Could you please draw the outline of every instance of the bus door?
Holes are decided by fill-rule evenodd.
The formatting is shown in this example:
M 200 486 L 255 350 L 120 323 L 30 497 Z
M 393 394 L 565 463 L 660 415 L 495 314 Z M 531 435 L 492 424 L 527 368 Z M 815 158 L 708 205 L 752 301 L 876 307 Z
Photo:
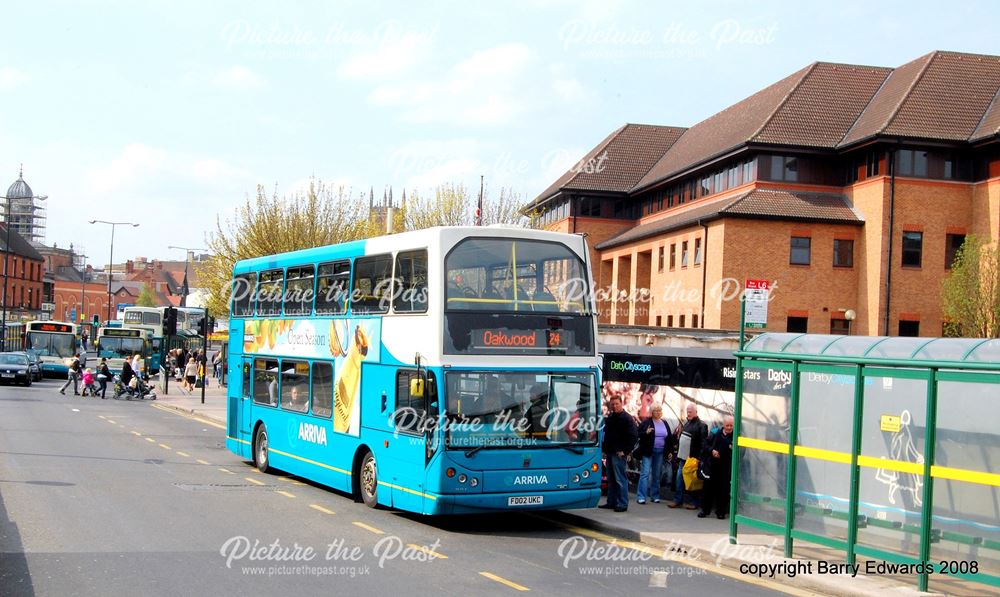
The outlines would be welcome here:
M 398 436 L 392 447 L 393 470 L 387 471 L 393 480 L 392 503 L 394 507 L 412 508 L 418 511 L 422 508 L 422 495 L 425 485 L 427 468 L 437 451 L 439 442 L 435 422 L 438 407 L 436 381 L 432 372 L 422 368 L 418 373 L 417 369 L 398 369 L 395 378 L 395 401 L 387 401 L 386 414 L 392 417 L 391 425 Z
M 234 382 L 229 390 L 230 394 L 235 397 L 234 404 L 236 413 L 237 433 L 235 437 L 243 441 L 239 442 L 241 447 L 245 451 L 243 455 L 248 457 L 252 456 L 251 417 L 251 404 L 252 394 L 251 381 L 253 373 L 253 359 L 245 356 L 242 360 L 241 374 L 233 380 Z

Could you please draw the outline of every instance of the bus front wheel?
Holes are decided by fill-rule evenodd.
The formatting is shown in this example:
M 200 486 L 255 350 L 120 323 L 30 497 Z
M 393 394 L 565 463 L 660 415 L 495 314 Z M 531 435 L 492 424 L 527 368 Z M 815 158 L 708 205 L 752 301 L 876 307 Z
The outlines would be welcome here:
M 269 448 L 267 432 L 265 425 L 260 425 L 257 429 L 254 442 L 254 464 L 261 473 L 267 473 L 269 468 Z
M 362 461 L 360 469 L 359 486 L 359 490 L 364 504 L 370 508 L 374 508 L 378 506 L 377 493 L 378 488 L 377 467 L 375 457 L 371 452 L 367 452 Z

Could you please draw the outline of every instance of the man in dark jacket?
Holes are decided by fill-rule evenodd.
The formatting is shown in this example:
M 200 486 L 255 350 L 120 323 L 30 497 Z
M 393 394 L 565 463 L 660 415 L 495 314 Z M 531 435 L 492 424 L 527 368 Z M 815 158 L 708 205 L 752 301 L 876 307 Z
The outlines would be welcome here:
M 675 484 L 675 501 L 668 507 L 677 508 L 684 505 L 684 495 L 688 494 L 689 502 L 685 507 L 691 510 L 698 509 L 699 492 L 693 492 L 686 489 L 682 471 L 688 459 L 697 459 L 700 455 L 708 432 L 706 424 L 698 418 L 697 407 L 694 403 L 689 403 L 686 408 L 686 414 L 687 420 L 682 429 L 678 441 L 677 463 L 678 467 Z
M 628 482 L 626 474 L 626 465 L 627 459 L 635 447 L 638 435 L 636 423 L 632 416 L 624 411 L 621 397 L 613 396 L 609 403 L 610 411 L 604 422 L 604 434 L 602 449 L 606 457 L 606 473 L 608 481 L 607 503 L 600 508 L 612 508 L 617 512 L 623 512 L 627 510 L 629 501 L 628 492 Z
M 704 518 L 710 514 L 714 505 L 718 519 L 724 519 L 728 513 L 729 508 L 733 435 L 734 421 L 733 416 L 726 416 L 721 429 L 713 435 L 707 443 L 705 456 L 711 459 L 711 473 L 709 479 L 705 483 L 701 511 L 697 517 Z

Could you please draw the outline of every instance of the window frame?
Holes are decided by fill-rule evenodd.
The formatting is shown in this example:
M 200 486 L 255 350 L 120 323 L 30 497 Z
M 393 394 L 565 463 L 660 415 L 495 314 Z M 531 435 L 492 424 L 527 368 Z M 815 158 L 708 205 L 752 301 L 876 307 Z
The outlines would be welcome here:
M 901 237 L 901 267 L 905 268 L 918 269 L 922 268 L 922 258 L 923 232 L 914 230 L 903 230 Z M 907 247 L 907 236 L 911 234 L 910 242 L 915 242 L 911 235 L 917 235 L 920 237 L 915 241 L 919 243 L 917 248 Z M 907 263 L 907 255 L 913 256 L 916 252 L 916 263 Z
M 790 236 L 790 248 L 789 265 L 807 266 L 811 266 L 811 236 Z M 800 262 L 795 259 L 797 249 L 799 251 L 805 250 L 805 262 Z M 796 240 L 802 241 L 806 241 L 806 247 L 796 247 Z
M 255 295 L 257 284 L 258 272 L 254 271 L 234 276 L 231 287 L 232 297 L 232 301 L 230 305 L 230 312 L 232 317 L 237 318 L 245 318 L 254 316 L 255 304 Z M 237 281 L 241 279 L 247 279 L 247 284 L 246 303 L 242 310 L 237 309 L 239 304 L 236 294 L 236 289 Z
M 953 267 L 955 259 L 959 251 L 964 244 L 968 235 L 964 234 L 950 233 L 946 233 L 945 254 L 945 269 L 950 271 Z M 960 241 L 956 247 L 954 240 L 961 237 L 961 243 Z
M 317 268 L 315 264 L 305 264 L 288 267 L 285 273 L 285 288 L 282 299 L 283 311 L 284 315 L 310 316 L 313 312 L 313 307 L 315 300 L 316 276 Z M 307 278 L 311 280 L 310 288 L 311 298 L 307 301 L 301 301 L 291 302 L 288 300 L 290 293 L 289 282 L 296 281 L 306 278 L 297 277 L 292 279 L 291 275 L 294 270 L 297 273 L 307 269 L 312 271 L 311 275 Z M 298 305 L 294 311 L 289 310 L 290 305 Z M 304 304 L 305 310 L 300 310 Z
M 310 407 L 309 412 L 313 416 L 327 420 L 331 420 L 334 409 L 335 376 L 334 363 L 329 361 L 315 361 L 311 363 L 310 373 L 309 394 Z M 316 377 L 316 370 L 321 367 L 325 367 L 329 369 L 329 399 L 328 408 L 329 412 L 326 414 L 316 413 Z
M 255 315 L 259 317 L 282 316 L 282 311 L 284 290 L 285 272 L 284 268 L 272 268 L 258 273 L 256 290 L 255 295 Z M 276 312 L 269 311 L 265 312 L 261 311 L 261 301 L 260 297 L 261 291 L 261 285 L 264 283 L 273 284 L 276 280 L 269 279 L 264 281 L 265 276 L 269 274 L 280 273 L 280 281 L 278 285 L 280 288 L 280 297 L 275 301 L 267 301 L 268 306 L 273 303 L 277 308 Z
M 431 404 L 438 399 L 436 379 L 432 371 L 425 368 L 404 367 L 397 369 L 395 380 L 395 389 L 393 395 L 393 428 L 401 434 L 416 436 L 423 436 L 424 422 L 430 416 L 437 417 L 437 413 L 431 408 Z M 410 380 L 417 378 L 419 372 L 419 377 L 424 378 L 424 397 L 418 400 L 422 403 L 422 408 L 418 410 L 418 430 L 414 431 L 408 427 L 399 426 L 399 409 L 406 407 L 412 407 L 413 398 L 409 397 L 407 404 L 401 406 L 400 401 L 401 388 L 405 387 L 407 396 L 409 396 Z M 406 381 L 404 386 L 400 385 L 401 378 L 406 375 Z
M 429 294 L 429 261 L 427 248 L 420 248 L 397 252 L 394 259 L 392 283 L 392 312 L 403 314 L 424 314 L 428 312 Z M 403 296 L 407 289 L 403 289 L 399 272 L 401 268 L 401 259 L 413 256 L 419 257 L 423 255 L 423 273 L 424 281 L 423 285 L 424 297 L 422 309 L 414 308 L 400 309 L 399 305 L 403 305 Z M 417 280 L 417 275 L 412 277 Z
M 287 412 L 292 412 L 298 414 L 305 414 L 310 412 L 311 404 L 310 385 L 311 387 L 311 373 L 312 369 L 310 361 L 302 359 L 288 358 L 281 358 L 279 366 L 278 405 L 280 410 Z M 305 364 L 309 372 L 305 373 L 306 383 L 306 392 L 304 408 L 301 410 L 285 405 L 285 395 L 286 374 L 285 369 L 300 363 Z M 301 374 L 295 373 L 295 376 L 301 377 Z
M 353 286 L 353 264 L 350 258 L 336 260 L 319 263 L 316 268 L 315 280 L 314 305 L 313 311 L 315 315 L 344 315 L 350 313 L 350 296 Z M 344 272 L 337 272 L 335 267 L 346 265 L 346 284 L 342 290 L 348 294 L 344 300 L 342 307 L 339 311 L 335 311 L 326 309 L 319 310 L 319 292 L 320 280 L 330 278 L 335 279 Z M 323 268 L 331 265 L 334 269 L 333 274 L 323 275 L 319 274 Z
M 837 239 L 835 238 L 833 242 L 833 266 L 837 268 L 853 268 L 854 246 L 854 239 Z M 847 263 L 842 263 L 838 262 L 838 256 L 841 254 L 838 251 L 838 245 L 842 243 L 850 243 L 850 249 L 848 255 Z
M 264 406 L 272 408 L 277 408 L 278 402 L 281 369 L 280 368 L 281 364 L 277 357 L 253 357 L 252 378 L 251 398 L 256 406 Z M 276 383 L 275 392 L 273 399 L 270 398 L 270 389 L 265 390 L 270 401 L 264 401 L 258 400 L 258 372 L 264 374 L 268 374 L 270 368 L 266 366 L 268 362 L 273 362 L 277 370 L 275 374 L 277 377 L 273 380 L 268 380 L 268 387 L 272 381 Z M 257 362 L 264 362 L 265 368 L 257 368 Z
M 350 303 L 351 314 L 362 314 L 371 315 L 386 314 L 390 311 L 393 282 L 393 268 L 395 260 L 392 253 L 382 253 L 355 258 L 352 270 L 352 281 Z M 370 299 L 377 301 L 377 308 L 369 308 L 358 295 L 358 285 L 361 279 L 368 279 L 360 276 L 361 266 L 374 265 L 381 261 L 387 261 L 388 265 L 387 276 L 380 278 L 371 289 Z M 374 294 L 375 290 L 387 280 L 389 280 L 389 290 L 388 297 Z

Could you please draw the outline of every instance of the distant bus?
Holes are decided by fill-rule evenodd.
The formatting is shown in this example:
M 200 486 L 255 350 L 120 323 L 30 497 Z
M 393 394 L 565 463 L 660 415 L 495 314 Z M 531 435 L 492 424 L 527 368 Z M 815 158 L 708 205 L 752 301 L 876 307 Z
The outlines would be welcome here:
M 600 497 L 599 398 L 596 321 L 585 237 L 527 229 L 441 227 L 241 261 L 235 264 L 233 301 L 229 318 L 227 447 L 266 471 L 271 466 L 353 494 L 370 506 L 382 505 L 425 514 L 450 514 L 594 507 Z
M 117 373 L 121 371 L 124 360 L 136 354 L 140 354 L 143 364 L 141 370 L 149 371 L 149 358 L 151 347 L 151 336 L 148 330 L 127 327 L 117 328 L 101 327 L 98 331 L 96 347 L 98 358 L 108 358 L 108 367 L 112 372 Z
M 0 327 L 0 342 L 2 342 L 3 350 L 10 351 L 18 351 L 23 348 L 25 333 L 25 324 L 21 322 L 8 322 Z
M 197 328 L 205 314 L 205 309 L 177 307 L 177 334 L 168 341 L 163 336 L 164 307 L 147 307 L 127 306 L 123 313 L 123 327 L 147 330 L 150 334 L 149 369 L 150 374 L 157 373 L 167 358 L 167 351 L 182 347 L 188 350 L 195 350 L 203 346 L 203 341 Z
M 45 321 L 38 320 L 26 322 L 25 327 L 24 349 L 36 351 L 39 355 L 43 373 L 58 376 L 66 376 L 74 356 L 78 351 L 77 325 L 73 323 L 54 321 Z

